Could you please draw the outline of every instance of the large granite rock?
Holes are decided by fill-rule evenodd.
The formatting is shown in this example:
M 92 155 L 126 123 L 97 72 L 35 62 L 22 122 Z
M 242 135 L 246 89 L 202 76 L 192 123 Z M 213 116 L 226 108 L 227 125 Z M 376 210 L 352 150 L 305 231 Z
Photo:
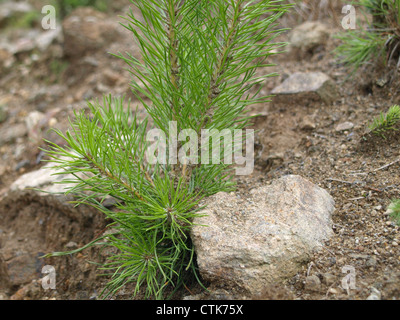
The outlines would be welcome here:
M 207 206 L 205 210 L 205 216 L 195 218 L 192 233 L 192 237 L 197 255 L 197 260 L 200 272 L 204 279 L 217 286 L 226 286 L 239 288 L 251 295 L 257 295 L 273 283 L 283 281 L 293 276 L 301 270 L 303 264 L 307 262 L 312 252 L 324 245 L 324 241 L 329 239 L 333 233 L 331 217 L 334 210 L 334 200 L 326 191 L 310 182 L 299 176 L 289 175 L 276 180 L 270 185 L 251 190 L 249 197 L 244 199 L 235 194 L 219 193 L 207 199 Z

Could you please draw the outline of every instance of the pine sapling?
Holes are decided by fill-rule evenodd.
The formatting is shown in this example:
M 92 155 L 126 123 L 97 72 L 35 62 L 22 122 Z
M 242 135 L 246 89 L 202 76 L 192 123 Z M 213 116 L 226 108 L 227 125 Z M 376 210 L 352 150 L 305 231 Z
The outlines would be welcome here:
M 66 193 L 75 196 L 77 204 L 87 204 L 96 208 L 111 220 L 108 232 L 83 248 L 74 251 L 49 254 L 55 256 L 73 253 L 93 245 L 109 246 L 117 249 L 117 253 L 109 258 L 102 268 L 111 279 L 101 296 L 110 297 L 130 281 L 136 284 L 133 295 L 144 289 L 145 297 L 165 298 L 166 287 L 175 290 L 191 275 L 197 277 L 194 250 L 189 236 L 194 216 L 201 214 L 200 199 L 220 191 L 230 191 L 234 188 L 232 164 L 221 161 L 245 142 L 249 117 L 245 114 L 247 106 L 269 100 L 259 94 L 263 81 L 276 74 L 257 75 L 256 70 L 271 66 L 267 59 L 285 44 L 274 41 L 282 30 L 277 29 L 277 19 L 291 7 L 280 0 L 263 0 L 259 1 L 229 0 L 202 1 L 196 0 L 143 0 L 132 2 L 144 18 L 139 18 L 131 11 L 122 25 L 131 33 L 141 52 L 141 58 L 128 53 L 119 53 L 115 55 L 125 61 L 132 75 L 132 91 L 146 110 L 154 126 L 150 126 L 148 120 L 140 121 L 137 114 L 123 98 L 105 97 L 102 102 L 88 103 L 89 112 L 77 111 L 67 133 L 57 132 L 66 142 L 66 146 L 60 146 L 48 141 L 50 148 L 47 152 L 61 174 L 69 173 L 72 178 L 62 181 L 66 184 Z M 104 207 L 104 200 L 110 197 L 116 200 L 115 210 Z M 241 133 L 228 139 L 227 132 Z M 202 137 L 209 135 L 205 142 L 192 136 Z M 200 160 L 197 152 L 204 151 Z

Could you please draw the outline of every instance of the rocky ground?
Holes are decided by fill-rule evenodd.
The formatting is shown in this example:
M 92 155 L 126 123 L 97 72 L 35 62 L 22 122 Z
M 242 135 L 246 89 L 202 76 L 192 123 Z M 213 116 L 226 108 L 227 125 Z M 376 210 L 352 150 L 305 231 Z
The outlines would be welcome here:
M 399 135 L 395 132 L 388 135 L 386 140 L 366 133 L 366 126 L 377 115 L 400 101 L 399 78 L 386 79 L 384 71 L 348 77 L 348 71 L 339 64 L 332 52 L 339 42 L 333 36 L 341 30 L 336 18 L 342 13 L 338 7 L 311 17 L 298 10 L 281 22 L 284 27 L 301 28 L 282 35 L 282 40 L 290 40 L 293 44 L 285 53 L 272 57 L 277 66 L 259 72 L 279 72 L 279 76 L 268 79 L 261 91 L 266 94 L 273 92 L 278 96 L 269 103 L 252 108 L 250 112 L 258 115 L 253 122 L 256 130 L 256 166 L 253 175 L 238 178 L 238 196 L 246 199 L 250 190 L 265 186 L 288 174 L 299 175 L 327 191 L 335 201 L 332 236 L 321 249 L 312 253 L 296 274 L 283 284 L 266 287 L 260 295 L 245 298 L 268 299 L 400 299 L 400 239 L 399 228 L 386 212 L 391 199 L 399 197 Z M 96 299 L 108 279 L 97 277 L 97 267 L 88 261 L 102 262 L 107 253 L 95 247 L 72 256 L 44 259 L 39 258 L 43 253 L 68 250 L 82 246 L 103 233 L 106 223 L 99 214 L 88 208 L 73 209 L 63 197 L 43 196 L 32 190 L 23 190 L 25 186 L 44 187 L 54 178 L 37 169 L 43 168 L 43 153 L 38 147 L 46 147 L 43 138 L 59 143 L 63 143 L 49 128 L 66 129 L 74 110 L 85 108 L 87 99 L 102 98 L 103 94 L 124 95 L 133 99 L 129 88 L 130 76 L 123 62 L 109 54 L 127 51 L 137 55 L 137 47 L 133 44 L 129 33 L 118 24 L 120 14 L 126 12 L 129 1 L 113 1 L 113 8 L 104 13 L 88 8 L 80 9 L 63 21 L 55 31 L 44 31 L 38 23 L 32 22 L 27 29 L 9 27 L 10 14 L 1 16 L 6 10 L 0 10 L 0 290 L 0 299 Z M 43 290 L 40 284 L 42 265 L 56 265 L 57 275 L 57 290 Z M 350 266 L 354 269 L 356 289 L 345 290 L 341 282 Z M 211 298 L 245 297 L 220 287 Z M 189 285 L 175 296 L 180 298 L 201 292 L 201 287 Z M 19 11 L 28 12 L 36 8 L 40 13 L 41 1 L 31 1 L 28 6 L 21 4 Z M 130 299 L 131 286 L 119 291 L 116 299 Z M 316 24 L 302 25 L 306 17 L 319 18 Z M 300 33 L 304 38 L 296 43 Z

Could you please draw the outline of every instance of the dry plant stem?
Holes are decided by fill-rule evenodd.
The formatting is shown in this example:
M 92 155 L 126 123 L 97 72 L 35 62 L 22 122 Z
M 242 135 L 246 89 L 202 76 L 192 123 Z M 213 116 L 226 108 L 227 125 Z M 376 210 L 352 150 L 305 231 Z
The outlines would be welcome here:
M 376 172 L 387 168 L 399 162 L 400 162 L 400 158 L 394 161 L 379 168 L 373 170 L 373 172 Z

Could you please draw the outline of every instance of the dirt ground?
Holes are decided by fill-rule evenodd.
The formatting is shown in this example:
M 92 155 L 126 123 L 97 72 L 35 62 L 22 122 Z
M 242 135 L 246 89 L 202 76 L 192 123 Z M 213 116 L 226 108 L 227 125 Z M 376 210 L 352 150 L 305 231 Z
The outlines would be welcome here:
M 302 58 L 286 53 L 272 57 L 276 67 L 270 68 L 266 72 L 278 71 L 280 75 L 267 81 L 262 91 L 268 93 L 290 74 L 299 71 L 323 71 L 336 82 L 340 97 L 331 105 L 315 102 L 305 106 L 294 102 L 286 105 L 270 103 L 255 107 L 250 111 L 262 114 L 255 119 L 254 128 L 258 130 L 256 143 L 256 168 L 251 176 L 238 178 L 238 192 L 245 194 L 251 188 L 261 185 L 287 174 L 300 175 L 327 190 L 335 200 L 334 225 L 334 236 L 321 251 L 316 252 L 304 269 L 284 285 L 274 286 L 255 299 L 271 299 L 332 300 L 365 299 L 377 290 L 383 299 L 400 299 L 400 229 L 385 212 L 391 200 L 400 197 L 399 158 L 399 135 L 396 131 L 384 139 L 366 134 L 366 125 L 381 112 L 400 102 L 399 78 L 381 87 L 376 82 L 383 74 L 373 73 L 366 75 L 361 73 L 348 80 L 348 72 L 336 59 L 332 52 L 339 41 L 331 38 L 326 45 L 312 55 Z M 23 283 L 14 278 L 12 287 L 0 293 L 0 299 L 96 299 L 108 279 L 95 276 L 99 273 L 97 266 L 88 261 L 103 262 L 106 253 L 95 247 L 75 255 L 45 259 L 38 258 L 44 253 L 82 246 L 103 232 L 107 223 L 100 214 L 83 206 L 78 213 L 67 204 L 57 199 L 40 197 L 31 192 L 17 193 L 5 197 L 11 183 L 24 173 L 40 168 L 43 154 L 37 147 L 45 146 L 40 137 L 61 143 L 57 136 L 47 131 L 51 122 L 54 127 L 66 129 L 74 109 L 84 107 L 86 98 L 100 98 L 103 93 L 124 94 L 129 95 L 129 76 L 122 61 L 106 53 L 129 50 L 132 41 L 122 29 L 122 40 L 81 60 L 67 61 L 62 55 L 62 44 L 52 45 L 48 51 L 32 59 L 32 55 L 20 55 L 11 69 L 2 71 L 0 78 L 0 105 L 7 105 L 8 117 L 0 126 L 1 132 L 15 132 L 30 112 L 37 110 L 46 114 L 46 120 L 28 132 L 18 135 L 0 145 L 0 222 L 0 275 L 2 262 L 16 264 L 28 260 L 31 269 L 20 272 L 32 273 L 32 283 Z M 46 264 L 57 266 L 57 290 L 44 291 L 40 285 L 41 267 Z M 347 265 L 354 268 L 356 288 L 346 291 L 341 287 Z M 320 17 L 321 21 L 332 27 L 332 35 L 341 29 L 329 13 Z M 188 286 L 176 295 L 177 299 L 200 291 L 199 286 Z M 118 293 L 115 299 L 129 299 L 132 287 L 128 286 Z M 336 125 L 351 121 L 355 127 L 346 131 L 336 131 Z M 306 279 L 315 274 L 322 283 L 316 286 L 306 284 Z M 287 22 L 292 27 L 304 20 L 300 16 Z M 110 20 L 122 12 L 109 12 Z M 304 126 L 305 118 L 312 126 Z

